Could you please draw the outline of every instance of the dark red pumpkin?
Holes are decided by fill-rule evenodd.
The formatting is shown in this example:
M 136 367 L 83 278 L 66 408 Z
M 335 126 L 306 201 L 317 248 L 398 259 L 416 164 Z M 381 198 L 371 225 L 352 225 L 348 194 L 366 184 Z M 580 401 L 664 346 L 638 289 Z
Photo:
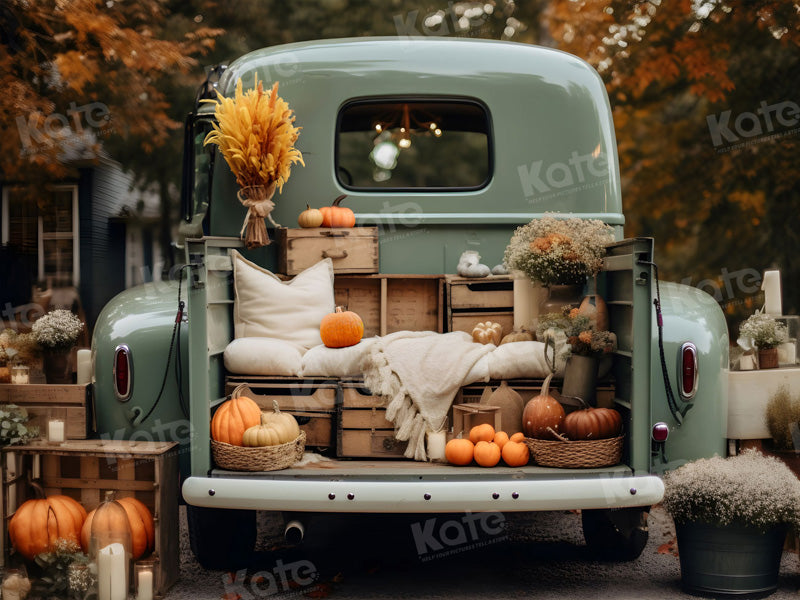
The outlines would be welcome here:
M 564 408 L 556 399 L 549 395 L 549 389 L 552 373 L 544 381 L 540 394 L 530 399 L 523 410 L 522 421 L 522 428 L 526 437 L 537 439 L 557 439 L 553 432 L 560 433 L 565 416 Z
M 588 408 L 572 412 L 565 417 L 563 424 L 563 432 L 570 440 L 588 440 L 612 438 L 618 436 L 622 429 L 622 419 L 619 412 L 609 408 Z

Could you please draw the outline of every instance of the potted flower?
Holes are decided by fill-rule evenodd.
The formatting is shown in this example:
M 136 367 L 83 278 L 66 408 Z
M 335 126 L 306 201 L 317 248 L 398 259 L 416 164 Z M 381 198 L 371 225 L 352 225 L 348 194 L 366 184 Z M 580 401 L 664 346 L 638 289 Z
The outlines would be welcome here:
M 516 229 L 504 253 L 504 266 L 509 270 L 521 273 L 535 283 L 548 288 L 547 298 L 534 312 L 539 315 L 560 311 L 563 305 L 576 306 L 580 301 L 587 277 L 596 275 L 602 268 L 606 245 L 614 241 L 613 229 L 597 219 L 559 218 L 550 213 L 541 218 L 534 219 L 529 223 Z
M 561 330 L 566 337 L 568 351 L 561 397 L 577 398 L 581 404 L 591 405 L 595 404 L 596 386 L 600 358 L 615 351 L 617 346 L 616 335 L 609 331 L 597 329 L 595 320 L 577 308 L 565 308 L 561 314 L 550 313 L 542 317 L 537 328 L 537 339 L 547 339 L 547 330 Z
M 785 325 L 774 318 L 759 311 L 751 316 L 740 325 L 740 344 L 744 346 L 750 346 L 758 349 L 758 362 L 761 369 L 778 367 L 778 353 L 777 346 L 787 338 L 787 330 Z
M 240 187 L 239 200 L 248 209 L 241 232 L 247 248 L 255 248 L 270 244 L 264 219 L 268 218 L 275 228 L 279 226 L 270 216 L 275 205 L 272 198 L 276 190 L 280 191 L 291 174 L 291 166 L 296 163 L 304 164 L 301 152 L 294 147 L 300 128 L 294 126 L 295 117 L 285 100 L 278 96 L 278 81 L 274 84 L 270 91 L 264 91 L 262 83 L 256 79 L 254 88 L 243 93 L 241 78 L 236 85 L 234 98 L 226 98 L 218 93 L 218 100 L 205 100 L 216 105 L 215 112 L 216 122 L 204 141 L 204 145 L 217 144 Z
M 43 369 L 48 383 L 72 383 L 72 372 L 69 358 L 69 354 L 76 342 L 84 326 L 82 321 L 70 311 L 65 309 L 58 309 L 47 313 L 35 321 L 32 326 L 32 333 L 43 353 Z
M 704 595 L 737 595 L 754 594 L 765 595 L 776 589 L 782 549 L 788 528 L 800 526 L 800 480 L 780 461 L 751 449 L 729 458 L 714 457 L 688 463 L 664 475 L 664 506 L 675 522 L 677 535 L 683 588 L 690 593 Z

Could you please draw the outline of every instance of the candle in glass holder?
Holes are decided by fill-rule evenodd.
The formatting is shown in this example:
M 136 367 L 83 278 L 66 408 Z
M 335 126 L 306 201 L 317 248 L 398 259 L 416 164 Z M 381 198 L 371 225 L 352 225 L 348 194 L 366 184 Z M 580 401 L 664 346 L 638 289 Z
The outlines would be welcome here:
M 56 443 L 61 443 L 65 441 L 64 420 L 53 419 L 53 420 L 48 421 L 48 433 L 47 438 L 49 442 Z
M 29 384 L 29 367 L 25 365 L 16 365 L 11 368 L 11 384 Z
M 428 459 L 432 461 L 445 461 L 446 431 L 441 430 L 435 432 L 431 431 L 427 432 L 427 451 Z
M 155 580 L 155 563 L 151 560 L 138 561 L 134 565 L 134 578 L 136 590 L 136 600 L 153 600 L 154 596 Z

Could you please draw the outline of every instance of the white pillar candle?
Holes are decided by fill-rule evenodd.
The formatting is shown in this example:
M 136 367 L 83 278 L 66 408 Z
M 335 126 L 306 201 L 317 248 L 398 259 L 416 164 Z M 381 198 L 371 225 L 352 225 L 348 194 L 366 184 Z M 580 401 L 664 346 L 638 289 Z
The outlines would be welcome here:
M 48 431 L 47 438 L 49 442 L 58 443 L 64 442 L 65 440 L 64 421 L 55 419 L 48 421 Z
M 91 350 L 87 349 L 79 349 L 77 352 L 77 384 L 87 384 L 91 382 L 92 369 L 91 360 Z
M 446 432 L 442 430 L 434 432 L 430 431 L 426 433 L 427 441 L 427 447 L 426 449 L 429 461 L 443 461 L 445 458 Z
M 137 600 L 153 600 L 153 573 L 150 571 L 143 571 L 138 572 L 137 589 Z
M 764 312 L 769 315 L 774 316 L 780 316 L 782 313 L 781 282 L 779 270 L 766 270 L 764 274 L 761 288 L 765 296 Z
M 112 543 L 98 551 L 98 600 L 127 600 L 127 574 L 128 568 L 125 549 L 122 543 Z

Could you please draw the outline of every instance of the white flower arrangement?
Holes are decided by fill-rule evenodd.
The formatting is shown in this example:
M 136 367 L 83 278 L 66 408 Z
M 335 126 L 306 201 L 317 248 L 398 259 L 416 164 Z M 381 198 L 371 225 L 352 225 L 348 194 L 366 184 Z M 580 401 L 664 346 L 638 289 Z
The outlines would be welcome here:
M 533 280 L 545 285 L 556 284 L 577 284 L 585 282 L 587 276 L 595 275 L 601 270 L 605 253 L 605 246 L 614 241 L 613 229 L 599 220 L 578 218 L 560 219 L 548 213 L 543 218 L 535 219 L 529 223 L 516 229 L 504 253 L 504 264 L 506 268 L 521 271 Z
M 74 346 L 84 327 L 82 321 L 70 311 L 65 309 L 58 309 L 47 313 L 34 322 L 31 330 L 37 342 L 42 348 L 52 350 L 66 350 Z
M 757 312 L 744 321 L 740 327 L 740 339 L 745 340 L 752 340 L 752 344 L 761 349 L 767 349 L 776 347 L 786 340 L 788 332 L 786 326 L 772 317 L 762 312 Z
M 717 457 L 696 460 L 664 475 L 665 494 L 663 502 L 666 510 L 671 514 L 676 523 L 699 521 L 721 526 L 735 524 L 753 527 L 764 530 L 780 524 L 787 524 L 800 529 L 800 481 L 783 462 L 773 457 L 767 457 L 752 448 L 738 455 L 726 458 Z

